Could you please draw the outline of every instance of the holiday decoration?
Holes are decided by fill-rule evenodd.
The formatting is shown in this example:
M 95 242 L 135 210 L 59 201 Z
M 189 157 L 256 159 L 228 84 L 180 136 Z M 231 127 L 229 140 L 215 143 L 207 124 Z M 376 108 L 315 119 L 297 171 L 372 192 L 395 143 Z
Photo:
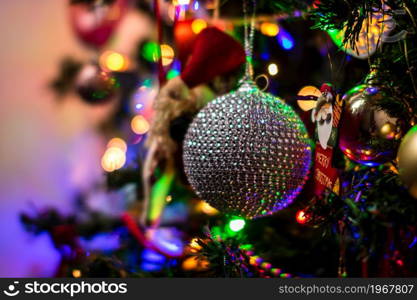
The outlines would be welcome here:
M 269 94 L 261 92 L 251 82 L 244 82 L 237 91 L 217 98 L 200 111 L 188 130 L 184 144 L 184 163 L 185 171 L 191 184 L 199 196 L 214 207 L 222 211 L 251 218 L 269 215 L 284 208 L 292 202 L 301 189 L 306 180 L 311 159 L 311 149 L 305 127 L 292 109 L 279 99 Z
M 407 185 L 411 194 L 417 199 L 417 125 L 412 127 L 409 131 L 404 137 L 399 148 L 398 155 L 398 163 L 400 175 L 401 180 Z
M 2 35 L 1 67 L 4 110 L 1 153 L 3 157 L 1 186 L 0 277 L 146 278 L 165 277 L 314 277 L 417 278 L 417 0 L 268 0 L 221 1 L 217 0 L 66 0 L 66 6 L 46 5 L 44 1 L 4 1 L 0 2 L 4 30 L 11 32 Z M 190 295 L 197 300 L 208 293 L 225 298 L 223 291 L 203 285 L 198 292 L 192 284 L 178 296 Z M 57 8 L 72 15 L 69 24 L 74 35 L 61 34 L 62 16 Z M 344 98 L 329 82 L 317 87 L 308 84 L 330 80 L 346 91 L 355 86 Z M 409 294 L 414 286 L 400 283 L 387 292 Z M 54 61 L 63 61 L 56 71 L 57 78 L 48 83 Z M 80 39 L 87 49 L 72 48 L 74 38 Z M 3 292 L 16 294 L 20 287 L 12 284 Z M 269 80 L 263 89 L 253 84 L 261 78 Z M 54 107 L 50 108 L 50 96 L 45 87 L 54 90 Z M 385 294 L 386 286 L 375 285 L 374 293 Z M 230 298 L 238 298 L 239 289 L 234 288 Z M 158 298 L 159 290 L 150 288 L 153 298 Z M 336 47 L 327 33 L 337 35 Z M 253 289 L 261 297 L 269 290 Z
M 339 194 L 339 184 L 340 186 L 338 170 L 334 166 L 333 158 L 334 156 L 334 151 L 338 141 L 338 128 L 340 120 L 343 101 L 340 99 L 340 95 L 335 93 L 331 85 L 327 84 L 323 84 L 320 90 L 322 94 L 317 100 L 316 106 L 312 112 L 312 119 L 316 126 L 316 145 L 314 165 L 314 181 L 315 185 L 314 192 L 317 197 L 321 197 L 326 189 L 330 189 Z
M 70 4 L 70 19 L 74 30 L 79 38 L 88 45 L 97 48 L 102 47 L 108 40 L 126 11 L 126 0 L 116 0 L 109 3 L 97 0 L 90 3 L 83 2 L 79 3 Z
M 374 146 L 376 142 L 383 140 L 389 140 L 399 136 L 401 133 L 402 127 L 399 120 L 391 116 L 389 112 L 383 110 L 378 107 L 378 101 L 389 96 L 384 89 L 376 84 L 373 85 L 365 84 L 357 86 L 346 93 L 344 97 L 346 104 L 340 135 L 340 148 L 348 158 L 354 161 L 365 165 L 372 166 L 387 162 L 391 160 L 395 157 L 395 149 L 391 148 L 383 149 Z
M 321 93 L 319 89 L 314 86 L 305 86 L 298 92 L 297 97 L 297 103 L 300 108 L 304 111 L 309 111 L 313 109 L 316 106 L 317 100 L 321 95 Z
M 379 11 L 377 11 L 372 14 L 371 18 L 365 20 L 362 25 L 359 35 L 355 42 L 350 42 L 345 45 L 343 41 L 348 24 L 343 30 L 335 30 L 337 29 L 328 30 L 329 35 L 337 46 L 347 52 L 348 54 L 360 59 L 365 59 L 374 54 L 377 49 L 382 43 L 384 41 L 384 37 L 387 37 L 394 27 L 394 21 L 391 16 Z
M 103 71 L 98 65 L 94 64 L 87 64 L 81 68 L 75 82 L 75 86 L 76 90 L 82 99 L 86 102 L 90 104 L 98 104 L 107 102 L 111 100 L 114 95 L 118 85 L 116 79 L 112 77 L 110 73 Z
M 339 94 L 336 93 L 330 84 L 324 83 L 320 89 L 313 86 L 305 86 L 297 93 L 297 103 L 303 111 L 307 111 L 312 110 L 311 118 L 315 127 L 315 133 L 316 147 L 314 163 L 314 193 L 316 197 L 321 198 L 325 190 L 328 189 L 339 194 L 339 172 L 334 166 L 334 151 L 338 141 L 338 129 L 340 121 L 343 102 Z M 302 221 L 306 221 L 307 212 L 303 210 L 301 216 Z

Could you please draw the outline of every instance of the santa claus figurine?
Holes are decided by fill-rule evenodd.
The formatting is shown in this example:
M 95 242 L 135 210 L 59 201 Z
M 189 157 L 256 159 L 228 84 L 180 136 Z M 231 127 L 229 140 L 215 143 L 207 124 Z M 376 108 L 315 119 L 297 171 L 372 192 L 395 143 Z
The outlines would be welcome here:
M 312 119 L 316 126 L 315 134 L 316 136 L 316 144 L 314 168 L 314 179 L 315 185 L 314 192 L 316 196 L 321 197 L 323 193 L 326 189 L 331 190 L 338 194 L 340 189 L 339 185 L 338 170 L 334 166 L 334 153 L 337 148 L 337 139 L 338 127 L 341 115 L 342 107 L 342 100 L 339 94 L 336 94 L 330 84 L 323 84 L 320 89 L 321 95 L 318 99 L 315 107 L 312 112 Z
M 185 183 L 186 179 L 183 172 L 182 159 L 182 143 L 189 125 L 198 111 L 210 101 L 220 95 L 228 92 L 236 86 L 246 57 L 242 45 L 231 36 L 214 27 L 208 27 L 199 33 L 194 42 L 187 62 L 180 75 L 170 80 L 161 88 L 154 105 L 155 112 L 147 140 L 148 152 L 144 167 L 143 177 L 145 190 L 144 212 L 142 221 L 157 224 L 172 183 L 176 177 Z M 159 178 L 154 178 L 155 171 L 158 166 L 162 171 Z M 153 191 L 152 186 L 157 186 L 158 192 Z M 148 206 L 153 206 L 150 210 Z

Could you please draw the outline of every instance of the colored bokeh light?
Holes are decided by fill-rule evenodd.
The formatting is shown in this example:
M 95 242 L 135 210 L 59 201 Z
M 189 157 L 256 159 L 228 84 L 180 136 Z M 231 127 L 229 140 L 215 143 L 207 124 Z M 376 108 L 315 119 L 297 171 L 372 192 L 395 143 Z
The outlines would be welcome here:
M 134 117 L 131 122 L 131 127 L 134 133 L 141 135 L 142 135 L 148 132 L 149 128 L 149 123 L 143 116 L 139 115 L 138 115 Z
M 126 70 L 128 66 L 128 62 L 127 58 L 123 55 L 117 52 L 109 51 L 105 51 L 100 57 L 99 62 L 100 60 L 100 66 L 104 69 L 108 71 L 114 71 L 118 72 Z
M 260 27 L 260 30 L 262 34 L 269 36 L 274 36 L 278 35 L 279 31 L 279 27 L 276 23 L 268 22 L 263 22 Z
M 276 65 L 278 64 L 272 63 L 268 65 L 268 71 L 269 75 L 274 76 L 278 74 L 279 70 L 278 66 Z
M 126 161 L 126 156 L 125 152 L 120 149 L 115 147 L 110 147 L 112 148 L 108 148 L 102 158 L 101 163 L 103 169 L 107 172 L 112 172 L 123 167 Z
M 161 46 L 162 64 L 163 66 L 167 66 L 171 64 L 173 62 L 175 54 L 173 48 L 170 46 L 166 44 L 162 44 Z
M 238 232 L 242 230 L 245 226 L 246 223 L 244 219 L 234 219 L 229 222 L 229 228 L 234 232 Z
M 201 32 L 201 31 L 207 27 L 207 22 L 205 20 L 201 19 L 197 19 L 192 22 L 191 26 L 193 33 L 197 34 Z
M 305 86 L 298 92 L 297 97 L 297 103 L 300 108 L 304 111 L 308 111 L 312 109 L 316 106 L 317 99 L 321 96 L 321 92 L 320 91 L 317 87 L 313 86 Z
M 159 56 L 158 44 L 156 42 L 152 42 L 152 41 L 144 44 L 141 54 L 143 58 L 144 58 L 148 61 L 152 62 L 156 62 L 158 60 Z
M 175 6 L 182 5 L 188 5 L 190 4 L 190 0 L 174 0 L 173 3 Z
M 205 201 L 201 201 L 197 206 L 200 211 L 208 215 L 216 215 L 220 212 L 218 210 L 214 208 L 206 202 Z
M 113 138 L 108 142 L 107 147 L 107 148 L 111 148 L 113 147 L 118 148 L 124 152 L 128 151 L 127 150 L 127 145 L 125 141 L 123 139 L 119 138 L 115 137 L 117 138 Z
M 282 28 L 277 36 L 277 39 L 279 43 L 284 50 L 290 50 L 294 48 L 295 43 L 293 38 L 288 32 L 283 29 Z
M 308 217 L 304 210 L 299 210 L 296 214 L 296 221 L 300 224 L 304 224 L 308 221 Z

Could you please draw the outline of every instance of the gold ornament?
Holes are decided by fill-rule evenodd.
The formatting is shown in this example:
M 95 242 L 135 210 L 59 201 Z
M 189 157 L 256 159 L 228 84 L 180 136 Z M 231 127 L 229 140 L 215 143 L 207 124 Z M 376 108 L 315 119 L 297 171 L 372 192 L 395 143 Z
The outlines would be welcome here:
M 410 193 L 413 197 L 417 198 L 417 125 L 410 129 L 403 139 L 399 148 L 397 159 L 398 159 L 399 173 L 400 177 L 403 182 L 409 189 Z

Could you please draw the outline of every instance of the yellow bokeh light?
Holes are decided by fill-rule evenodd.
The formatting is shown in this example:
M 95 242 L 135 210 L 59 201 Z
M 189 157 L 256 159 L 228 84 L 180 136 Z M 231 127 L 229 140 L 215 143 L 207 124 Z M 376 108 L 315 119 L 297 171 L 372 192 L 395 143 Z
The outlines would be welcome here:
M 273 63 L 272 63 L 268 65 L 268 73 L 272 76 L 274 76 L 278 74 L 279 70 L 277 64 Z
M 147 120 L 142 116 L 140 115 L 138 115 L 134 117 L 131 122 L 131 127 L 134 133 L 141 135 L 146 134 L 149 129 L 149 124 Z
M 200 244 L 198 242 L 199 239 L 197 238 L 193 238 L 190 242 L 189 244 L 190 248 L 194 249 L 195 250 L 200 250 L 202 248 Z
M 73 277 L 76 278 L 80 278 L 82 274 L 80 270 L 76 269 L 75 268 L 72 272 Z
M 183 270 L 188 271 L 197 269 L 198 265 L 198 262 L 197 257 L 193 256 L 188 258 L 183 261 L 182 266 Z
M 320 91 L 317 87 L 313 86 L 305 86 L 298 92 L 297 97 L 298 95 L 297 103 L 300 108 L 304 111 L 308 111 L 312 109 L 317 106 L 316 105 L 317 99 L 321 96 L 321 92 Z
M 127 58 L 121 54 L 116 52 L 110 51 L 105 51 L 100 57 L 100 66 L 104 69 L 110 71 L 123 71 L 127 69 L 128 63 Z
M 191 256 L 183 261 L 182 266 L 183 270 L 188 271 L 194 270 L 197 271 L 202 271 L 207 270 L 209 266 L 209 262 L 206 260 L 199 258 L 196 256 Z
M 163 44 L 159 47 L 161 48 L 162 64 L 163 66 L 167 66 L 171 64 L 173 62 L 175 54 L 173 48 L 170 46 L 166 44 Z
M 119 138 L 115 137 L 117 138 L 113 138 L 108 142 L 107 147 L 108 148 L 114 147 L 117 148 L 121 149 L 124 152 L 128 151 L 127 150 L 127 145 L 125 141 L 123 139 Z
M 204 201 L 200 201 L 197 206 L 197 209 L 208 215 L 215 215 L 219 213 L 219 211 L 211 206 L 206 202 Z
M 201 19 L 197 19 L 193 21 L 191 25 L 192 31 L 196 34 L 200 33 L 201 31 L 207 27 L 207 22 L 205 20 Z
M 173 5 L 177 6 L 180 5 L 188 5 L 190 4 L 190 0 L 173 0 Z
M 106 172 L 110 172 L 114 171 L 123 167 L 126 161 L 126 157 L 125 152 L 120 149 L 115 147 L 112 147 L 107 149 L 102 158 L 101 163 L 102 167 Z
M 269 36 L 274 36 L 278 35 L 279 31 L 279 27 L 276 23 L 268 22 L 263 22 L 260 27 L 260 30 L 262 34 Z

